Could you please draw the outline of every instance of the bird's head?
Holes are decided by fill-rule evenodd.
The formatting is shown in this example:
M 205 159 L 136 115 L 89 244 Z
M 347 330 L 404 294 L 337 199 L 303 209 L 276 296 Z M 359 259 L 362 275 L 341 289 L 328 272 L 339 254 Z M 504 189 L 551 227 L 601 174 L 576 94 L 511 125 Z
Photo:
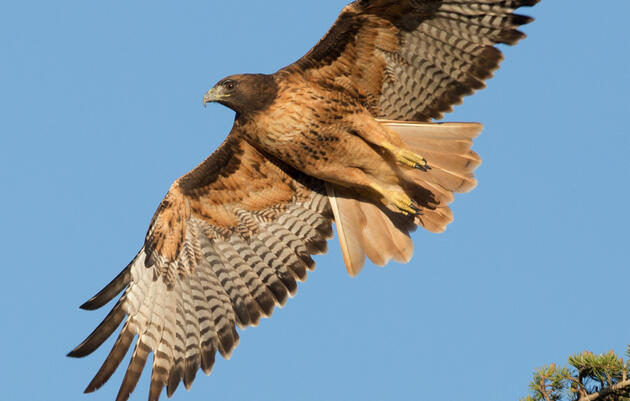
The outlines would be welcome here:
M 264 110 L 275 100 L 277 93 L 277 86 L 273 76 L 262 74 L 242 74 L 240 75 L 232 75 L 221 80 L 211 89 L 204 95 L 203 100 L 204 107 L 208 102 L 215 102 L 220 103 L 234 110 L 238 116 L 248 115 Z

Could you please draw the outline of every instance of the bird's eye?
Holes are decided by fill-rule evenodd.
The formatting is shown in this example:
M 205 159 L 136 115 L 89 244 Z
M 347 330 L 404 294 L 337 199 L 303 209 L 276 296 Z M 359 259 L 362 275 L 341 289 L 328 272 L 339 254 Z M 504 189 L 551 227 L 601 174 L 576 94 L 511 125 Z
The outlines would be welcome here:
M 233 81 L 228 81 L 224 83 L 225 88 L 229 90 L 233 90 L 235 87 L 235 82 Z

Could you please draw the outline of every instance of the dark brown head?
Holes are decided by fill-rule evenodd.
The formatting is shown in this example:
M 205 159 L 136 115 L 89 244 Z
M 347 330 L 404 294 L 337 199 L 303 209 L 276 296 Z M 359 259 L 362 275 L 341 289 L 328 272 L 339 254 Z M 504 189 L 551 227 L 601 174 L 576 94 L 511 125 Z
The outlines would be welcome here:
M 237 113 L 237 117 L 249 116 L 257 112 L 263 111 L 275 100 L 277 93 L 277 85 L 272 75 L 258 74 L 243 74 L 230 76 L 221 80 L 203 96 L 204 107 L 207 102 L 218 102 L 232 109 Z

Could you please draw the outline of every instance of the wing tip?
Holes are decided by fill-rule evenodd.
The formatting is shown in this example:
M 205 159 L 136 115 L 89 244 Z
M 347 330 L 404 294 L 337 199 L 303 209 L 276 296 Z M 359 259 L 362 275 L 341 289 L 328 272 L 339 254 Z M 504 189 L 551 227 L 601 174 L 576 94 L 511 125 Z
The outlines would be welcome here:
M 524 7 L 531 7 L 535 5 L 541 1 L 539 0 L 521 0 L 521 3 L 523 3 L 519 6 Z
M 85 310 L 97 310 L 109 302 L 127 286 L 131 280 L 131 276 L 130 271 L 132 266 L 139 256 L 136 256 L 118 275 L 99 292 L 80 306 L 80 309 Z M 138 255 L 139 255 L 143 252 L 141 251 Z
M 85 357 L 93 352 L 103 344 L 113 333 L 120 325 L 126 316 L 126 312 L 122 308 L 120 303 L 118 303 L 84 341 L 66 355 L 69 357 L 78 358 Z
M 77 358 L 81 358 L 87 355 L 83 355 L 79 352 L 79 348 L 78 346 L 66 354 L 66 357 Z
M 101 388 L 104 383 L 95 383 L 95 379 L 93 379 L 86 387 L 83 392 L 85 394 L 89 394 L 94 392 L 100 388 Z
M 532 23 L 535 19 L 532 17 L 527 15 L 519 14 L 513 14 L 513 22 L 517 25 L 526 25 Z
M 99 309 L 99 308 L 104 305 L 98 305 L 96 302 L 95 297 L 93 297 L 78 307 L 82 310 L 91 311 Z

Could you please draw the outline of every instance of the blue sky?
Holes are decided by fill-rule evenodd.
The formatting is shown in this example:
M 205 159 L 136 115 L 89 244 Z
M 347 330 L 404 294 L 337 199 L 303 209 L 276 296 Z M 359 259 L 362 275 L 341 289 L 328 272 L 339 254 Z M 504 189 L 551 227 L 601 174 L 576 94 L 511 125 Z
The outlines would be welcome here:
M 317 257 L 318 266 L 293 300 L 258 327 L 241 332 L 241 344 L 230 361 L 219 360 L 209 379 L 200 373 L 191 392 L 179 389 L 175 400 L 515 400 L 526 394 L 531 370 L 547 362 L 564 362 L 569 354 L 587 349 L 597 352 L 622 351 L 630 339 L 630 322 L 626 311 L 630 263 L 630 188 L 630 100 L 630 51 L 627 29 L 628 0 L 608 0 L 605 5 L 573 0 L 547 0 L 524 12 L 537 20 L 524 28 L 529 37 L 515 48 L 504 48 L 506 61 L 485 90 L 466 100 L 446 121 L 482 121 L 486 128 L 474 146 L 485 162 L 478 170 L 479 186 L 454 203 L 455 221 L 442 236 L 419 231 L 413 236 L 417 251 L 411 263 L 380 268 L 368 265 L 356 280 L 346 275 L 336 239 L 330 242 L 329 254 Z M 111 348 L 112 340 L 90 357 L 77 361 L 64 356 L 103 319 L 106 311 L 84 312 L 77 307 L 113 278 L 139 250 L 152 213 L 172 182 L 209 155 L 229 132 L 234 113 L 220 106 L 201 108 L 202 94 L 224 75 L 243 72 L 272 72 L 302 56 L 330 27 L 346 0 L 295 1 L 77 2 L 4 2 L 0 9 L 0 162 L 3 270 L 0 293 L 4 324 L 0 339 L 4 346 L 0 377 L 4 400 L 113 400 L 122 379 L 122 369 L 97 394 L 80 394 Z M 147 371 L 131 399 L 145 399 L 149 388 Z

